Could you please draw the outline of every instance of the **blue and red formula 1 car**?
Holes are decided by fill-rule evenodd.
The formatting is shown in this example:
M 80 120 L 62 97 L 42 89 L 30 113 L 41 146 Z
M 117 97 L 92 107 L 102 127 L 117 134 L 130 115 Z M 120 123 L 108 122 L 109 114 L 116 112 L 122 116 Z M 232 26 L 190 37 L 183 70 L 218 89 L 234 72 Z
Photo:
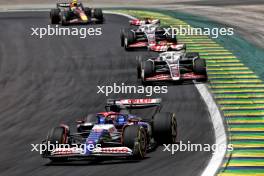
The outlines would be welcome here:
M 58 127 L 52 129 L 43 143 L 47 145 L 67 146 L 67 148 L 63 147 L 56 147 L 51 151 L 46 150 L 42 155 L 44 158 L 48 158 L 54 161 L 60 161 L 86 159 L 95 159 L 108 157 L 113 158 L 124 158 L 143 159 L 146 153 L 155 147 L 159 144 L 168 143 L 175 143 L 177 135 L 177 126 L 175 114 L 166 112 L 167 113 L 161 112 L 161 99 L 132 99 L 112 100 L 113 99 L 107 101 L 106 110 L 107 111 L 89 115 L 85 118 L 77 121 L 77 133 L 71 133 L 67 125 L 61 125 Z

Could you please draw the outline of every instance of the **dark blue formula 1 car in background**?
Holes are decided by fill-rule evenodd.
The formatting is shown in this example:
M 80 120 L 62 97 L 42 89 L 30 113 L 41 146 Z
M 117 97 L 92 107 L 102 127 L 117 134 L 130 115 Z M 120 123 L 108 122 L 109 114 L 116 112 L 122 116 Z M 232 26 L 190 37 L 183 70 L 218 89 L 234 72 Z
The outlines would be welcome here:
M 71 24 L 86 24 L 95 23 L 100 24 L 104 22 L 104 19 L 102 9 L 96 8 L 92 8 L 84 7 L 82 3 L 77 3 L 75 10 L 71 10 L 71 8 L 70 3 L 57 3 L 57 7 L 53 9 L 51 9 L 50 14 L 50 19 L 52 24 L 70 25 Z
M 170 143 L 175 143 L 177 135 L 177 125 L 175 113 L 161 112 L 161 99 L 128 99 L 114 100 L 112 99 L 108 101 L 105 107 L 107 111 L 89 115 L 85 118 L 77 121 L 77 133 L 71 133 L 67 125 L 61 125 L 50 130 L 47 137 L 42 144 L 58 146 L 50 150 L 45 150 L 42 154 L 43 158 L 48 158 L 54 161 L 61 161 L 87 159 L 92 159 L 108 157 L 113 158 L 124 158 L 143 159 L 146 153 L 155 147 L 159 144 Z M 138 115 L 140 111 L 149 111 L 142 116 Z

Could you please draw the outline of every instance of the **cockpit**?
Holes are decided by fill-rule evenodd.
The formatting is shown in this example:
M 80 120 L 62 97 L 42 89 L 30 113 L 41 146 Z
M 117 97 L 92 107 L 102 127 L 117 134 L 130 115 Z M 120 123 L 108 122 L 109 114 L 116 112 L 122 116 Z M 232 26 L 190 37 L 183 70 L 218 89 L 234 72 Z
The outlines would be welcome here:
M 181 52 L 164 52 L 166 53 L 161 53 L 159 56 L 159 60 L 164 61 L 166 61 L 170 63 L 177 63 L 179 59 L 180 60 L 183 56 L 183 53 Z
M 128 120 L 128 116 L 123 114 L 110 114 L 106 116 L 102 114 L 98 114 L 97 116 L 98 120 L 98 123 L 101 124 L 114 124 L 116 126 L 123 126 Z
M 139 27 L 139 30 L 148 34 L 153 33 L 154 33 L 157 27 L 157 25 L 151 24 L 146 24 L 148 25 L 143 25 Z

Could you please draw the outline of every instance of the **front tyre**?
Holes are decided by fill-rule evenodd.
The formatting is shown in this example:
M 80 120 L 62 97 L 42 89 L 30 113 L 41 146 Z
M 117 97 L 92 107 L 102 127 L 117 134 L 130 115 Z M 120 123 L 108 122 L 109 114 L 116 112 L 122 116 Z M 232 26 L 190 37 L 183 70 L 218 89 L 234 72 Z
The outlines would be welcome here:
M 66 144 L 67 142 L 67 136 L 68 138 L 66 130 L 62 127 L 57 127 L 55 128 L 54 128 L 50 131 L 48 135 L 47 140 L 48 142 L 49 140 L 50 144 Z
M 145 61 L 143 65 L 144 77 L 144 78 L 149 77 L 151 77 L 154 73 L 154 63 L 152 61 L 148 60 L 149 61 Z
M 48 142 L 53 145 L 64 144 L 68 144 L 68 133 L 65 128 L 61 127 L 55 127 L 57 128 L 53 128 L 49 133 L 47 137 L 47 142 Z M 51 161 L 56 162 L 66 161 L 67 159 L 68 158 L 60 157 L 58 158 L 50 158 Z
M 125 127 L 123 134 L 123 142 L 124 146 L 129 148 L 132 150 L 133 154 L 133 158 L 138 159 L 142 159 L 145 157 L 147 146 L 147 138 L 145 130 L 143 127 L 135 125 L 133 125 Z
M 66 11 L 64 11 L 63 13 L 62 11 L 61 17 L 62 15 L 61 24 L 62 26 L 66 26 L 70 24 L 68 22 L 70 19 L 70 15 L 71 17 L 70 12 Z
M 59 24 L 60 20 L 61 20 L 60 17 L 60 9 L 56 8 L 58 9 L 51 9 L 50 14 L 51 24 Z
M 124 47 L 126 51 L 130 51 L 132 49 L 128 46 L 131 44 L 136 41 L 136 39 L 135 34 L 131 31 L 129 30 L 125 32 L 124 39 Z

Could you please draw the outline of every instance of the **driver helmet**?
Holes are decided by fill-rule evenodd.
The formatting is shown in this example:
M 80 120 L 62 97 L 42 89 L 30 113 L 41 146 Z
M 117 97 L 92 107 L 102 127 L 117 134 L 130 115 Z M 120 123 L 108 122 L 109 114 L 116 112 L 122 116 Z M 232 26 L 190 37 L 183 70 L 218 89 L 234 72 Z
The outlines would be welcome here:
M 145 24 L 151 24 L 151 19 L 149 18 L 145 18 Z
M 78 0 L 72 0 L 72 3 L 70 3 L 74 6 L 77 6 Z

